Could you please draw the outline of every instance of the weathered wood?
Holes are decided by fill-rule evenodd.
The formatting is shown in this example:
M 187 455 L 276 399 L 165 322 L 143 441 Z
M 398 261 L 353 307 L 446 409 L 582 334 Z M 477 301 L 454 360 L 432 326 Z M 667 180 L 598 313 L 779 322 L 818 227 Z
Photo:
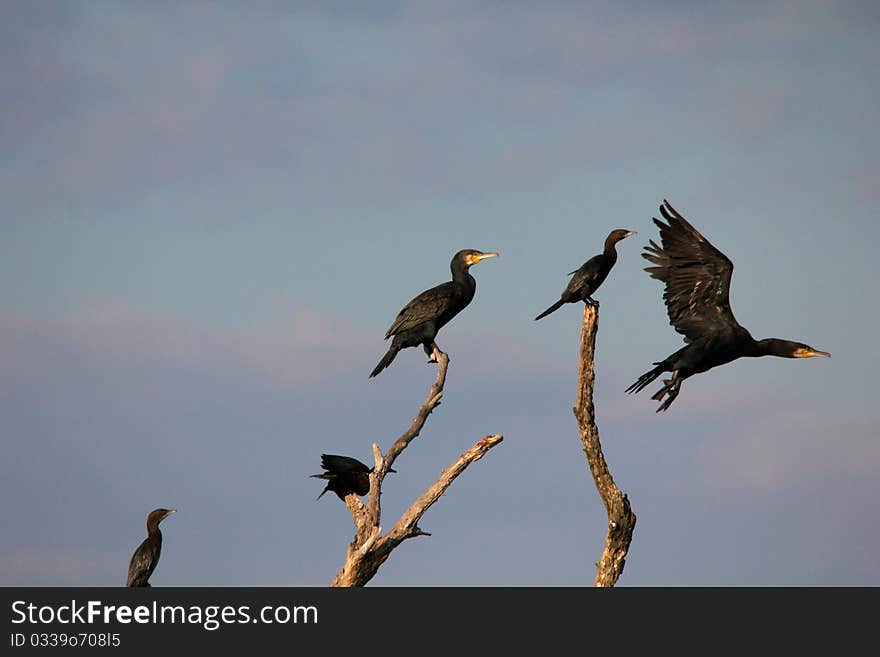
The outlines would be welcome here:
M 598 429 L 595 422 L 595 411 L 593 403 L 593 393 L 595 378 L 594 360 L 596 335 L 598 330 L 598 307 L 585 304 L 581 334 L 580 361 L 577 398 L 573 411 L 579 426 L 583 448 L 594 482 L 607 511 L 608 527 L 603 553 L 596 565 L 597 570 L 594 585 L 598 587 L 613 587 L 621 576 L 637 519 L 626 496 L 617 486 L 609 470 L 602 450 Z
M 381 490 L 385 475 L 396 459 L 419 434 L 431 412 L 439 405 L 442 398 L 449 358 L 446 354 L 437 350 L 434 355 L 438 365 L 437 377 L 429 392 L 425 403 L 421 405 L 409 428 L 396 440 L 384 456 L 377 444 L 372 444 L 375 464 L 370 477 L 370 490 L 366 506 L 357 494 L 351 492 L 345 500 L 356 528 L 354 540 L 348 546 L 345 562 L 331 582 L 330 587 L 345 587 L 364 586 L 375 574 L 393 550 L 405 540 L 418 536 L 431 536 L 418 527 L 418 523 L 423 515 L 445 492 L 456 478 L 472 463 L 476 462 L 490 449 L 502 441 L 503 437 L 499 434 L 487 435 L 458 457 L 452 464 L 442 471 L 438 478 L 404 513 L 390 531 L 382 536 L 381 517 Z
M 436 348 L 433 355 L 437 363 L 437 374 L 435 382 L 430 389 L 425 403 L 420 406 L 410 426 L 393 444 L 383 458 L 377 444 L 373 445 L 375 464 L 370 477 L 370 490 L 366 510 L 370 526 L 378 526 L 381 520 L 381 486 L 386 474 L 402 451 L 406 449 L 410 442 L 418 436 L 428 417 L 441 402 L 449 361 L 448 355 Z M 360 532 L 356 540 L 362 542 L 368 537 Z

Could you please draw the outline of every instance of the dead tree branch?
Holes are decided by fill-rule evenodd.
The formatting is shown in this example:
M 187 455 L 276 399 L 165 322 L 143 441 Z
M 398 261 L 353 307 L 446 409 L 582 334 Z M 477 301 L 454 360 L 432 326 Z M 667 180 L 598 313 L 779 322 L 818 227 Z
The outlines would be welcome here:
M 501 435 L 487 435 L 458 457 L 452 464 L 442 471 L 438 478 L 404 513 L 390 531 L 382 536 L 381 517 L 381 491 L 384 478 L 396 459 L 419 434 L 431 412 L 439 405 L 442 398 L 449 358 L 445 353 L 436 349 L 434 356 L 438 364 L 437 377 L 429 392 L 425 403 L 421 405 L 409 428 L 396 440 L 384 456 L 377 444 L 373 444 L 375 465 L 370 476 L 370 488 L 366 506 L 356 493 L 350 493 L 345 500 L 356 528 L 354 540 L 348 546 L 345 563 L 331 582 L 331 587 L 364 586 L 375 574 L 394 549 L 405 540 L 414 537 L 431 535 L 418 527 L 418 523 L 423 515 L 445 492 L 456 478 L 472 463 L 480 459 L 490 449 L 503 440 Z
M 375 464 L 370 480 L 370 488 L 367 506 L 367 512 L 370 526 L 378 526 L 381 519 L 381 488 L 384 478 L 396 459 L 409 444 L 414 439 L 418 436 L 428 417 L 431 413 L 441 402 L 449 361 L 448 355 L 435 348 L 434 357 L 437 362 L 438 367 L 436 380 L 430 389 L 425 403 L 421 405 L 409 428 L 396 440 L 383 459 L 378 445 L 373 445 Z
M 636 518 L 626 494 L 622 493 L 615 483 L 610 473 L 603 453 L 595 420 L 593 393 L 595 377 L 594 365 L 595 343 L 598 326 L 598 308 L 585 303 L 581 336 L 581 344 L 577 399 L 573 411 L 579 426 L 584 452 L 597 489 L 607 511 L 608 527 L 603 553 L 598 563 L 594 587 L 613 587 L 622 573 L 636 522 Z

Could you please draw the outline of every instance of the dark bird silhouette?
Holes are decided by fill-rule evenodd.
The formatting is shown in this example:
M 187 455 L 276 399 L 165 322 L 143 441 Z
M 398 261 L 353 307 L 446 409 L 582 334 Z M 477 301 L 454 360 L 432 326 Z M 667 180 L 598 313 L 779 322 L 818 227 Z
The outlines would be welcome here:
M 321 466 L 325 473 L 312 475 L 311 477 L 327 480 L 327 484 L 316 500 L 329 490 L 333 492 L 342 500 L 350 493 L 355 493 L 362 496 L 368 494 L 370 485 L 369 476 L 373 470 L 355 458 L 344 456 L 328 454 L 321 454 Z M 396 472 L 393 468 L 387 472 Z
M 636 232 L 623 229 L 617 229 L 610 232 L 605 241 L 603 253 L 594 256 L 588 260 L 578 269 L 568 275 L 574 274 L 558 300 L 534 319 L 539 320 L 560 308 L 564 303 L 574 303 L 581 301 L 587 304 L 598 306 L 598 302 L 591 297 L 604 281 L 617 260 L 616 243 L 625 238 L 636 234 Z
M 789 358 L 830 357 L 829 353 L 817 350 L 803 343 L 773 338 L 756 341 L 735 319 L 729 303 L 729 295 L 733 264 L 726 256 L 712 245 L 665 200 L 659 211 L 668 223 L 653 219 L 660 230 L 661 247 L 651 240 L 642 256 L 655 265 L 644 269 L 666 285 L 663 297 L 671 325 L 683 336 L 686 346 L 659 362 L 653 363 L 656 367 L 642 375 L 627 389 L 628 393 L 637 393 L 665 372 L 672 372 L 671 378 L 663 380 L 664 386 L 651 398 L 662 402 L 657 412 L 667 410 L 679 393 L 682 381 L 694 375 L 743 357 L 775 356 Z
M 159 528 L 159 523 L 170 514 L 175 513 L 177 509 L 167 509 L 159 508 L 150 512 L 147 518 L 147 537 L 134 552 L 129 564 L 126 587 L 150 587 L 149 579 L 155 569 L 161 554 L 162 542 L 162 534 Z
M 457 252 L 451 262 L 452 280 L 424 291 L 410 301 L 399 313 L 385 335 L 385 339 L 394 336 L 389 349 L 371 373 L 370 378 L 377 376 L 382 370 L 389 366 L 401 349 L 421 345 L 429 358 L 429 362 L 436 362 L 435 350 L 440 351 L 435 342 L 438 331 L 470 303 L 474 296 L 477 282 L 469 272 L 471 266 L 484 259 L 499 256 L 497 252 L 485 253 L 470 248 Z

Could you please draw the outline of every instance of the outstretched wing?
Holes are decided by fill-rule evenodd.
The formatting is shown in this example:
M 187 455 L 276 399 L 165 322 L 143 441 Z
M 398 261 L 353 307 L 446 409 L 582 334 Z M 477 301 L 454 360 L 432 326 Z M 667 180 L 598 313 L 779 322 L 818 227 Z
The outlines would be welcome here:
M 654 217 L 654 223 L 659 227 L 662 247 L 651 240 L 642 256 L 656 266 L 644 268 L 654 278 L 663 281 L 666 287 L 663 296 L 671 326 L 685 337 L 685 342 L 692 342 L 709 333 L 740 328 L 729 305 L 729 290 L 734 264 L 707 240 L 665 200 L 659 210 L 668 223 L 663 223 Z
M 451 306 L 456 295 L 455 284 L 450 281 L 424 291 L 411 300 L 398 314 L 395 320 L 386 333 L 385 340 L 398 333 L 411 329 L 428 320 L 438 317 Z
M 321 466 L 324 470 L 334 473 L 358 472 L 369 473 L 371 469 L 355 458 L 345 456 L 329 454 L 322 454 L 321 461 Z

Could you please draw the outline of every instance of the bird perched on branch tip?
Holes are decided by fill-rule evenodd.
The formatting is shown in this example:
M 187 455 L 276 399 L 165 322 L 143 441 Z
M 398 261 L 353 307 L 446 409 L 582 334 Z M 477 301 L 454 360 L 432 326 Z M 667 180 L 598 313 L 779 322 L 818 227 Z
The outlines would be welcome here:
M 566 303 L 575 303 L 579 301 L 598 307 L 598 302 L 591 297 L 605 280 L 616 262 L 618 257 L 615 246 L 619 241 L 637 233 L 633 231 L 622 229 L 615 229 L 609 233 L 605 241 L 603 252 L 590 258 L 578 269 L 568 275 L 573 275 L 568 284 L 561 294 L 559 300 L 537 316 L 535 320 L 539 320 L 557 310 Z
M 370 378 L 374 377 L 391 364 L 400 349 L 421 345 L 429 358 L 429 362 L 436 362 L 436 352 L 440 351 L 435 341 L 438 331 L 469 304 L 475 295 L 476 281 L 469 272 L 471 266 L 487 258 L 499 256 L 497 252 L 486 253 L 471 249 L 464 249 L 455 254 L 450 264 L 452 280 L 426 290 L 415 297 L 402 308 L 384 336 L 386 340 L 393 336 L 392 342 L 388 350 L 370 374 Z

